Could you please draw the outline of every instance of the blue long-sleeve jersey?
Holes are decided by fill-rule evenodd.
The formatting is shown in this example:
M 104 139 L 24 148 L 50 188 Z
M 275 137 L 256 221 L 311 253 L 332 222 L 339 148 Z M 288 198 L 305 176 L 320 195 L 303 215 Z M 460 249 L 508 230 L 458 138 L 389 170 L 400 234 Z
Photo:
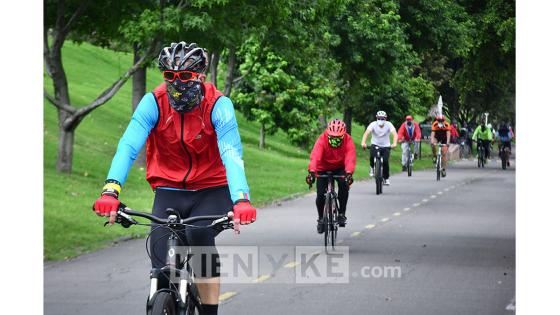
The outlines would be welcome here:
M 228 97 L 222 96 L 217 101 L 213 109 L 211 118 L 217 137 L 221 158 L 226 170 L 226 174 L 231 198 L 234 203 L 239 199 L 249 199 L 249 190 L 244 170 L 244 163 L 242 159 L 242 148 L 235 113 L 232 102 Z M 129 171 L 141 148 L 145 144 L 149 134 L 158 122 L 159 113 L 156 101 L 152 94 L 148 93 L 142 99 L 136 109 L 128 126 L 120 140 L 108 174 L 107 179 L 118 180 L 123 186 Z

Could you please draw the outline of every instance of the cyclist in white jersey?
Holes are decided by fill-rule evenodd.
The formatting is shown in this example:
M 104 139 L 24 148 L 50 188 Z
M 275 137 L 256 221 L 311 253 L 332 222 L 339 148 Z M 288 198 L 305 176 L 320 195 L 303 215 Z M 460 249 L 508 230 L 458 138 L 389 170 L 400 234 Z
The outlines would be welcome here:
M 371 134 L 370 165 L 370 176 L 373 176 L 373 167 L 374 157 L 377 153 L 375 146 L 378 146 L 382 157 L 383 157 L 383 171 L 384 185 L 389 185 L 389 163 L 390 149 L 396 147 L 397 145 L 398 136 L 395 128 L 391 122 L 387 121 L 387 114 L 383 111 L 378 111 L 376 115 L 377 120 L 369 124 L 364 133 L 362 138 L 361 145 L 364 150 L 367 148 L 366 141 L 369 134 Z M 391 145 L 390 135 L 392 135 L 393 140 Z

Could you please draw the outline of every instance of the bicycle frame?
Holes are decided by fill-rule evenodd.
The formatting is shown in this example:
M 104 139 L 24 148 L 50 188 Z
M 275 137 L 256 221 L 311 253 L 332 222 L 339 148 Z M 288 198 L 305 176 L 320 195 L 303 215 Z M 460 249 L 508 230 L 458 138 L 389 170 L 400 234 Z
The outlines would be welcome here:
M 155 296 L 157 292 L 164 291 L 170 292 L 176 299 L 181 313 L 186 313 L 195 308 L 199 308 L 202 303 L 197 288 L 194 284 L 194 273 L 189 263 L 190 247 L 186 244 L 188 248 L 186 258 L 181 261 L 180 256 L 175 250 L 177 246 L 183 245 L 175 232 L 170 234 L 167 242 L 166 263 L 164 267 L 160 268 L 152 268 L 150 274 L 150 286 L 147 304 L 146 303 L 147 311 L 153 306 Z M 190 223 L 203 220 L 213 220 L 211 225 L 201 227 L 225 229 L 233 228 L 231 221 L 233 214 L 230 210 L 226 216 L 216 215 L 191 217 L 186 219 L 181 219 L 178 212 L 170 208 L 166 210 L 169 216 L 165 219 L 157 217 L 151 214 L 135 211 L 123 205 L 118 209 L 116 222 L 126 228 L 139 223 L 131 217 L 136 216 L 146 218 L 160 226 L 164 226 L 173 230 L 181 228 L 187 228 Z M 170 281 L 168 287 L 160 287 L 159 280 L 162 276 L 167 278 Z M 172 281 L 171 274 L 179 275 L 178 279 L 179 284 L 178 288 Z
M 338 197 L 334 189 L 334 179 L 337 178 L 346 180 L 346 177 L 342 175 L 334 175 L 331 170 L 324 173 L 326 174 L 317 174 L 316 177 L 321 178 L 328 178 L 327 189 L 325 195 L 325 203 L 323 215 L 324 233 L 324 240 L 325 250 L 328 254 L 328 246 L 329 240 L 334 251 L 335 247 L 336 239 L 338 227 Z

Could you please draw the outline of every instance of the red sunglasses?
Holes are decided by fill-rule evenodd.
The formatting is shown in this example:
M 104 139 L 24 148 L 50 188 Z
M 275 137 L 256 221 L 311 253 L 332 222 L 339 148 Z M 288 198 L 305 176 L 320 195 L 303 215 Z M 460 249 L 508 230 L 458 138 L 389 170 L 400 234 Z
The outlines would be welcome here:
M 186 71 L 187 70 L 180 71 L 176 71 L 166 70 L 164 71 L 163 72 L 163 76 L 166 81 L 173 82 L 177 77 L 180 81 L 184 82 L 188 82 L 188 81 L 197 79 L 200 74 L 196 72 Z

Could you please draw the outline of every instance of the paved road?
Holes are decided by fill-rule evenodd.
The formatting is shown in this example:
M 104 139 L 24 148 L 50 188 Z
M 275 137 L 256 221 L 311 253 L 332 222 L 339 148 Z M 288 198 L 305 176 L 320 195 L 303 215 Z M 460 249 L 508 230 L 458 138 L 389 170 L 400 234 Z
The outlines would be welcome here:
M 348 270 L 343 263 L 338 265 L 347 277 L 347 283 L 303 283 L 295 277 L 304 267 L 293 260 L 296 246 L 317 246 L 323 240 L 315 231 L 314 195 L 310 195 L 259 210 L 257 222 L 234 237 L 227 230 L 217 240 L 223 250 L 232 245 L 260 245 L 259 250 L 279 257 L 284 253 L 290 254 L 275 273 L 262 264 L 259 274 L 246 284 L 222 284 L 220 312 L 224 314 L 351 314 L 514 314 L 515 290 L 515 161 L 507 171 L 500 169 L 496 159 L 485 169 L 477 169 L 474 161 L 463 160 L 448 169 L 448 176 L 436 183 L 434 170 L 414 172 L 410 179 L 404 173 L 391 176 L 391 186 L 386 188 L 382 196 L 375 196 L 373 182 L 357 182 L 351 188 L 348 214 L 349 223 L 339 234 L 339 252 L 349 251 Z M 133 240 L 86 255 L 69 262 L 47 263 L 44 270 L 45 314 L 142 314 L 148 287 L 149 264 L 145 255 L 143 240 Z

